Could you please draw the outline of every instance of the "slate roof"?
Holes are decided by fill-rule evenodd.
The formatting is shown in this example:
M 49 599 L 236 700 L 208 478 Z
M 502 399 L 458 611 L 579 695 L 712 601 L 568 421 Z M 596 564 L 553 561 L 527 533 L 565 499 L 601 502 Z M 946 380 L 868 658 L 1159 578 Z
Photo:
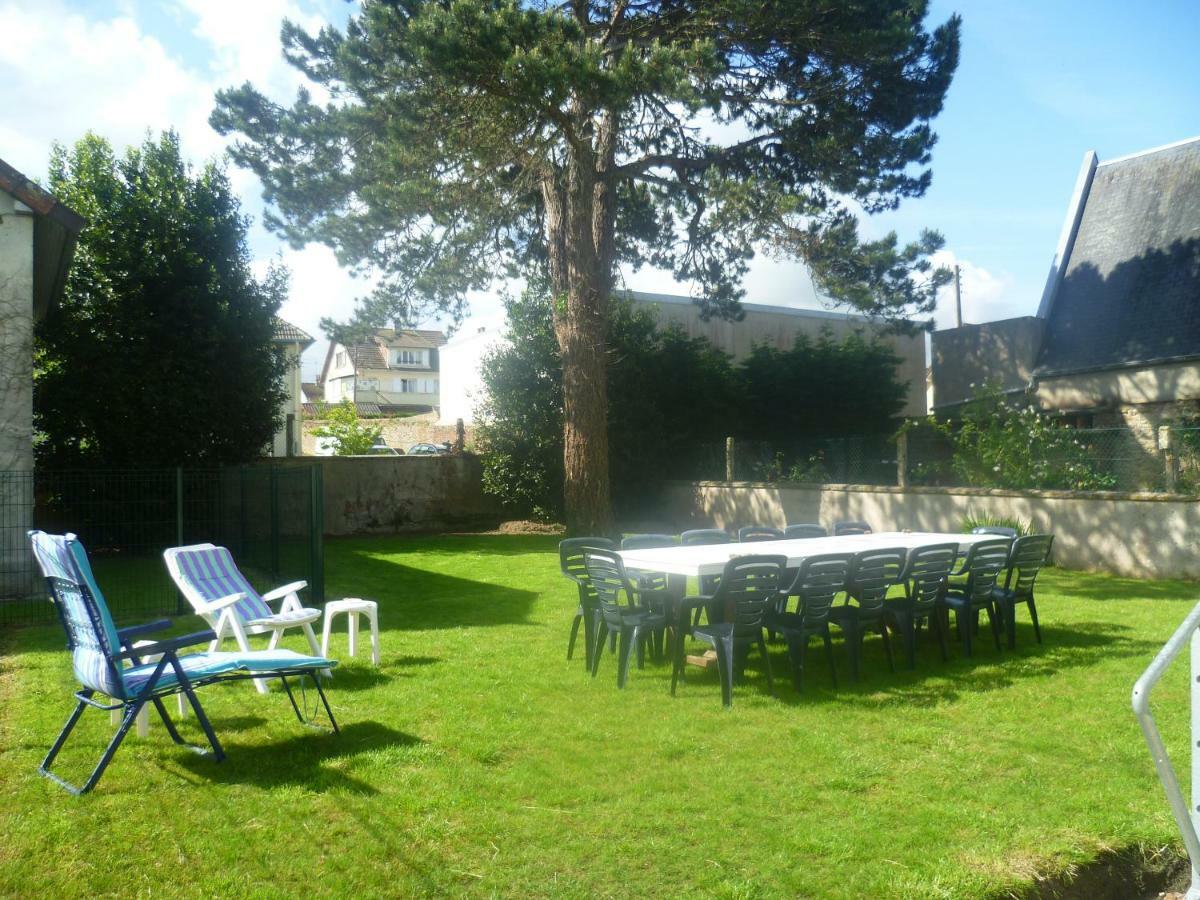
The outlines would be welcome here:
M 1046 332 L 1035 374 L 1045 376 L 1200 359 L 1200 142 L 1199 138 L 1097 165 L 1082 199 L 1083 207 L 1075 237 L 1066 256 L 1062 279 L 1048 299 Z

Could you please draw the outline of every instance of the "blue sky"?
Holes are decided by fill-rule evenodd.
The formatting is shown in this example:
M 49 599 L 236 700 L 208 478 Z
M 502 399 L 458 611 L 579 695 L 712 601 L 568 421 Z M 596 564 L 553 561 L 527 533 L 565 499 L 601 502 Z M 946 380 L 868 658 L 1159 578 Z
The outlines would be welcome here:
M 964 15 L 962 60 L 943 113 L 934 124 L 941 137 L 933 158 L 934 183 L 925 197 L 863 224 L 867 235 L 894 229 L 905 239 L 928 226 L 942 231 L 948 243 L 939 260 L 962 265 L 966 320 L 982 321 L 1035 312 L 1082 157 L 1091 148 L 1104 160 L 1200 134 L 1200 4 L 1195 0 L 1064 2 L 1060 0 L 935 0 L 930 21 L 942 21 L 955 10 Z M 206 123 L 214 89 L 249 80 L 279 100 L 292 96 L 299 79 L 280 59 L 277 28 L 284 15 L 313 27 L 324 21 L 344 21 L 349 9 L 341 0 L 116 0 L 107 4 L 77 0 L 0 0 L 0 28 L 10 36 L 0 68 L 0 156 L 30 176 L 42 177 L 51 140 L 72 141 L 90 127 L 121 145 L 138 141 L 147 129 L 178 128 L 187 153 L 198 161 L 220 155 L 224 144 Z M 250 238 L 259 266 L 278 255 L 293 269 L 293 289 L 282 315 L 315 334 L 322 315 L 346 316 L 363 287 L 344 273 L 324 247 L 289 250 L 256 224 Z M 817 304 L 802 268 L 764 258 L 756 262 L 746 282 L 748 301 L 793 305 Z M 628 288 L 686 292 L 663 272 L 625 273 Z M 259 184 L 248 173 L 230 170 L 248 213 L 260 216 Z M 495 314 L 495 296 L 480 295 L 472 301 L 482 315 Z M 311 377 L 322 352 L 318 345 L 305 358 L 305 377 Z M 947 295 L 936 318 L 940 325 L 952 323 L 952 303 Z

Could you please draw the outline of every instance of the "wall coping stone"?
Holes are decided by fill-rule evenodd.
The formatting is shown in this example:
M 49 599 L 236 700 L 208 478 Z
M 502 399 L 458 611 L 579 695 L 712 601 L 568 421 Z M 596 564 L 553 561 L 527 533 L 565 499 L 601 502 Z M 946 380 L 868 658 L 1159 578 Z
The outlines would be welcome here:
M 1129 501 L 1167 503 L 1200 502 L 1200 495 L 1176 494 L 1161 492 L 1087 491 L 1032 489 L 1023 490 L 992 488 L 918 486 L 905 487 L 857 484 L 828 484 L 808 482 L 786 482 L 728 481 L 707 480 L 703 481 L 676 481 L 666 481 L 666 485 L 742 489 L 770 489 L 807 490 L 819 492 L 955 495 L 987 497 L 1019 497 L 1095 501 Z

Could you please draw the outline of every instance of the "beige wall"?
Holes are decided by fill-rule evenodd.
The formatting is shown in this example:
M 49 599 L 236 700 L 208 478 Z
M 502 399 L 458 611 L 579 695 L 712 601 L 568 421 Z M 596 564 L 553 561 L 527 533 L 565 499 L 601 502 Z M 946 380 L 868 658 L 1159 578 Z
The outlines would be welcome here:
M 1192 362 L 1141 368 L 1134 368 L 1040 378 L 1037 387 L 1037 399 L 1043 408 L 1076 410 L 1097 407 L 1131 405 L 1200 400 L 1200 363 Z
M 1056 491 L 1020 492 L 982 489 L 900 488 L 837 485 L 787 486 L 746 483 L 669 483 L 665 493 L 667 514 L 678 529 L 706 524 L 729 529 L 752 523 L 780 525 L 815 521 L 829 528 L 838 520 L 866 520 L 877 530 L 961 531 L 961 522 L 969 515 L 1013 516 L 1031 523 L 1034 529 L 1055 534 L 1055 561 L 1065 568 L 1100 571 L 1136 578 L 1200 578 L 1200 559 L 1195 535 L 1200 534 L 1200 501 L 1163 495 L 1108 492 L 1084 494 Z
M 882 331 L 881 326 L 861 316 L 817 310 L 792 309 L 747 303 L 742 305 L 746 315 L 740 323 L 714 319 L 707 322 L 701 320 L 698 307 L 687 298 L 632 292 L 627 295 L 636 305 L 654 313 L 661 327 L 676 324 L 691 337 L 702 337 L 738 361 L 747 358 L 755 345 L 765 344 L 780 349 L 791 349 L 799 333 L 815 338 L 827 329 L 835 339 L 842 339 L 859 330 L 867 336 Z M 898 380 L 908 386 L 907 403 L 901 414 L 906 417 L 924 416 L 926 412 L 926 379 L 925 332 L 909 336 L 891 335 L 885 338 L 902 360 L 897 369 Z
M 33 470 L 32 433 L 33 290 L 34 282 L 33 216 L 7 193 L 0 191 L 0 479 L 5 472 L 29 472 Z M 0 582 L 0 595 L 22 594 L 30 585 L 15 581 L 20 575 L 3 576 L 4 571 L 21 570 L 26 551 L 26 530 L 32 526 L 32 480 L 26 476 L 0 481 L 0 507 L 7 507 L 8 519 L 0 529 Z
M 483 494 L 481 464 L 473 455 L 420 457 L 324 457 L 274 463 L 281 466 L 318 464 L 322 467 L 324 518 L 323 532 L 328 536 L 443 530 L 493 526 L 501 520 L 496 500 Z

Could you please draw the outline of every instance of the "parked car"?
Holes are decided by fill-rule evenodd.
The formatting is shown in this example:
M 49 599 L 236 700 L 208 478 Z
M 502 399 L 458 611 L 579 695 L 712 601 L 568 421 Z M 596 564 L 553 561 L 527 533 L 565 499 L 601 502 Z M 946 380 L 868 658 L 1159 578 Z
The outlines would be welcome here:
M 382 442 L 373 445 L 367 452 L 368 455 L 377 455 L 394 456 L 405 455 L 405 451 L 401 449 L 391 447 Z
M 407 455 L 442 455 L 450 453 L 450 444 L 447 442 L 442 444 L 424 443 L 415 444 L 408 448 Z

